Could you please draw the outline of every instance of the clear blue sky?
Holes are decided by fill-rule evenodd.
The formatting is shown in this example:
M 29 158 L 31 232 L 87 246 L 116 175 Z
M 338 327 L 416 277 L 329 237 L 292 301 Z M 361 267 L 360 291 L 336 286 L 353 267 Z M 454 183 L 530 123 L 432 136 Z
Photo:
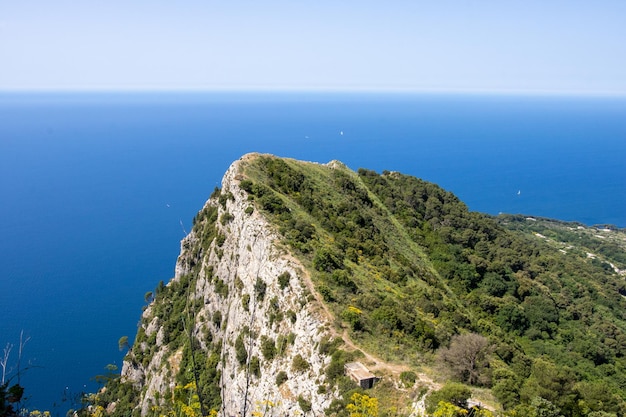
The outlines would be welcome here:
M 551 0 L 503 1 L 457 0 L 402 1 L 274 0 L 261 1 L 167 0 L 1 0 L 0 5 L 0 90 L 17 89 L 366 89 L 470 91 L 501 91 L 626 94 L 626 1 Z

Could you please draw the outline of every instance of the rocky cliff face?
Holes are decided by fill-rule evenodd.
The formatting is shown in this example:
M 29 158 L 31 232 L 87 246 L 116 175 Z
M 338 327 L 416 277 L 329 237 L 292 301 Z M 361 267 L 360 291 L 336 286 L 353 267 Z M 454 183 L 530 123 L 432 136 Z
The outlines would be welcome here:
M 144 415 L 213 415 L 228 416 L 315 415 L 344 416 L 364 401 L 380 406 L 380 415 L 423 415 L 426 403 L 432 415 L 447 413 L 454 404 L 435 396 L 422 401 L 429 391 L 438 390 L 447 379 L 483 386 L 461 390 L 467 397 L 466 413 L 484 412 L 468 406 L 525 413 L 546 401 L 550 409 L 570 410 L 564 415 L 586 415 L 590 410 L 624 415 L 624 390 L 615 379 L 616 369 L 623 369 L 626 334 L 623 275 L 624 259 L 619 236 L 609 229 L 582 231 L 578 227 L 519 216 L 493 217 L 470 211 L 457 197 L 435 185 L 397 172 L 352 171 L 337 161 L 323 165 L 264 155 L 249 155 L 231 165 L 221 184 L 194 220 L 193 230 L 183 241 L 174 279 L 166 286 L 159 284 L 153 301 L 144 312 L 133 347 L 126 359 L 121 380 L 114 379 L 94 398 L 95 405 L 111 411 L 110 416 L 124 416 L 132 408 Z M 344 372 L 344 365 L 359 360 L 381 380 L 362 394 Z M 600 401 L 587 392 L 608 392 Z M 548 392 L 542 386 L 562 387 Z M 452 392 L 441 389 L 437 396 Z
M 209 200 L 201 213 L 211 213 L 212 219 L 199 217 L 192 232 L 183 240 L 174 278 L 168 285 L 169 290 L 184 294 L 177 308 L 164 308 L 158 298 L 144 311 L 137 340 L 128 360 L 124 364 L 122 374 L 124 380 L 132 382 L 141 391 L 140 404 L 142 415 L 146 415 L 152 407 L 157 407 L 164 397 L 174 392 L 181 373 L 193 372 L 193 361 L 200 361 L 214 368 L 211 390 L 218 390 L 221 398 L 220 416 L 250 415 L 254 411 L 264 412 L 269 406 L 278 415 L 297 415 L 310 407 L 315 416 L 321 414 L 334 398 L 334 393 L 324 390 L 324 369 L 331 360 L 319 350 L 320 341 L 329 335 L 328 317 L 310 290 L 310 281 L 304 268 L 280 245 L 278 235 L 260 212 L 254 209 L 246 192 L 239 187 L 240 164 L 245 163 L 245 157 L 231 165 L 223 179 L 221 192 Z M 190 350 L 187 346 L 194 346 L 192 360 L 184 359 Z M 179 332 L 179 343 L 172 342 L 172 333 Z M 199 386 L 198 391 L 209 391 L 208 387 Z

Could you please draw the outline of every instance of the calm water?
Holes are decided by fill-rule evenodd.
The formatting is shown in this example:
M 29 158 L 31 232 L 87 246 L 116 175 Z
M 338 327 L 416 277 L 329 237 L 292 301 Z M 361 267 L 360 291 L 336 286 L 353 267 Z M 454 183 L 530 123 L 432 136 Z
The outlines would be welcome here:
M 532 214 L 591 224 L 610 223 L 626 228 L 626 99 L 498 97 L 440 95 L 206 94 L 6 94 L 0 95 L 0 343 L 18 343 L 20 330 L 31 337 L 23 356 L 31 364 L 22 381 L 31 397 L 29 406 L 65 411 L 70 405 L 62 395 L 98 387 L 91 379 L 109 364 L 122 364 L 116 341 L 123 335 L 134 336 L 145 293 L 172 276 L 180 242 L 191 221 L 232 161 L 252 150 L 323 163 L 337 158 L 353 169 L 395 170 L 421 177 L 456 193 L 474 211 Z

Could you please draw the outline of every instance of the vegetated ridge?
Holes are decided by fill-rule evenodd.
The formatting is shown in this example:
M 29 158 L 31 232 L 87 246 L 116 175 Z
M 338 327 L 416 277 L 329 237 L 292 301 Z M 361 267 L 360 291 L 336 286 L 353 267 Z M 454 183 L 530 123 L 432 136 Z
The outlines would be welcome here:
M 470 211 L 457 197 L 435 185 L 397 172 L 352 171 L 336 160 L 325 165 L 250 153 L 234 163 L 195 220 L 192 232 L 183 241 L 174 279 L 151 293 L 132 347 L 126 356 L 121 377 L 110 380 L 106 389 L 91 397 L 91 414 L 99 410 L 110 415 L 216 415 L 334 415 L 338 416 L 411 415 L 461 416 L 470 413 L 487 416 L 496 412 L 514 416 L 623 416 L 626 409 L 626 284 L 626 233 L 613 227 L 592 227 L 526 216 L 490 216 Z M 359 360 L 381 379 L 372 390 L 364 390 L 343 373 L 345 363 Z

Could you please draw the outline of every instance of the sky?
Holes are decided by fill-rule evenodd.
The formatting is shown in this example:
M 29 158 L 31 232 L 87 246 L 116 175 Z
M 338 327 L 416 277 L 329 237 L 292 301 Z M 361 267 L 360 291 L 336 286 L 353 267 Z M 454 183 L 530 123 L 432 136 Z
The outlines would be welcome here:
M 532 0 L 456 0 L 406 0 L 375 1 L 301 0 L 232 1 L 199 0 L 80 0 L 1 0 L 0 5 L 0 90 L 321 90 L 458 91 L 626 95 L 626 1 Z

